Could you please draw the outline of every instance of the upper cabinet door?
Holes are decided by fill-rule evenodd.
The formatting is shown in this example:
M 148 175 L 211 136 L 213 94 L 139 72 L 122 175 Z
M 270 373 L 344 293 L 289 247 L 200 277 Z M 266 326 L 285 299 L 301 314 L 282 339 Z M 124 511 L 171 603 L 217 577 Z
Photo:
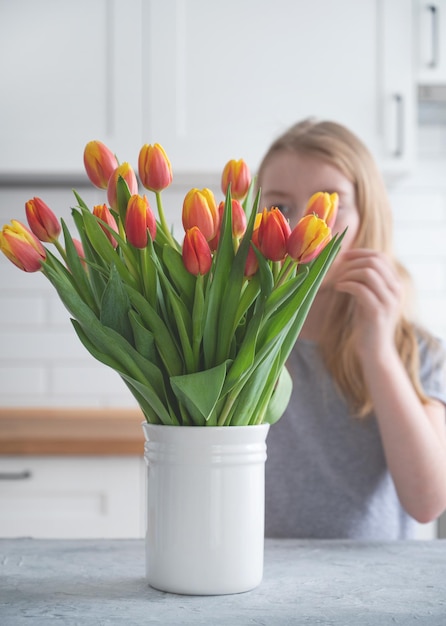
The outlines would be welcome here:
M 136 158 L 141 139 L 141 30 L 140 26 L 141 0 L 77 0 L 73 2 L 69 0 L 0 0 L 0 74 L 1 88 L 0 111 L 0 174 L 4 180 L 10 174 L 30 175 L 77 174 L 83 172 L 83 148 L 90 139 L 101 139 L 125 159 Z
M 405 0 L 317 0 L 307 1 L 273 0 L 228 0 L 219 4 L 202 0 L 149 0 L 143 4 L 143 25 L 147 36 L 143 39 L 144 113 L 143 126 L 145 141 L 158 141 L 163 144 L 176 171 L 220 171 L 228 159 L 243 157 L 254 170 L 271 140 L 294 122 L 310 116 L 335 120 L 345 124 L 362 138 L 383 164 L 399 168 L 408 166 L 410 144 L 407 140 L 407 125 L 412 122 L 410 100 L 413 96 L 411 69 L 411 42 L 406 35 L 394 47 L 390 35 L 411 25 L 411 5 Z M 396 21 L 383 32 L 383 23 L 388 17 Z M 397 5 L 402 12 L 387 10 L 388 3 Z M 403 107 L 394 95 L 403 97 Z
M 422 84 L 437 84 L 446 82 L 446 0 L 436 0 L 432 1 L 424 0 L 414 0 L 417 41 L 416 46 L 416 61 L 418 82 Z

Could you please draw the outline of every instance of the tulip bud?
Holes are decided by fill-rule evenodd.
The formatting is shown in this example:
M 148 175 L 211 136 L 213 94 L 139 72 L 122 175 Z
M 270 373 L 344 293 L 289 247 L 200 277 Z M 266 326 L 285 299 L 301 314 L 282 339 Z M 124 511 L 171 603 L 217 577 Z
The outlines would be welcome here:
M 72 240 L 77 253 L 80 258 L 81 262 L 85 269 L 87 265 L 84 259 L 85 259 L 85 255 L 83 247 L 81 242 L 77 239 L 73 238 Z
M 97 187 L 103 189 L 107 189 L 108 182 L 113 172 L 118 166 L 118 162 L 115 156 L 107 146 L 98 140 L 88 142 L 84 150 L 84 165 L 88 176 L 91 182 Z
M 59 221 L 53 212 L 44 201 L 37 197 L 34 198 L 25 203 L 25 209 L 28 222 L 31 230 L 37 238 L 44 242 L 52 242 L 58 239 L 61 231 L 61 227 Z
M 27 227 L 17 220 L 12 220 L 10 225 L 5 225 L 0 233 L 0 248 L 7 258 L 18 267 L 24 271 L 29 272 L 35 272 L 41 269 L 41 262 L 46 259 L 46 251 L 38 239 Z
M 217 233 L 219 225 L 218 213 L 215 198 L 211 190 L 206 188 L 201 190 L 194 188 L 187 193 L 183 203 L 182 221 L 185 231 L 197 226 L 208 242 L 212 240 Z
M 124 162 L 113 171 L 108 182 L 107 193 L 108 202 L 111 208 L 117 212 L 119 212 L 117 188 L 118 178 L 122 177 L 127 185 L 131 196 L 138 193 L 138 185 L 135 173 L 129 163 Z
M 301 263 L 307 263 L 311 261 L 318 255 L 331 239 L 331 230 L 324 221 L 313 214 L 302 217 L 289 236 L 287 250 L 290 257 Z
M 101 220 L 107 224 L 116 232 L 118 232 L 118 227 L 115 219 L 106 204 L 101 205 L 97 205 L 93 207 L 93 214 Z M 104 225 L 100 224 L 102 229 L 115 249 L 118 245 L 116 240 L 110 232 Z
M 247 195 L 251 181 L 251 175 L 247 164 L 243 159 L 237 160 L 232 159 L 226 164 L 223 171 L 221 181 L 221 188 L 223 193 L 227 194 L 228 185 L 230 185 L 231 196 L 238 200 L 242 200 Z
M 141 249 L 146 247 L 148 242 L 148 237 L 147 232 L 148 230 L 153 241 L 156 235 L 156 219 L 150 207 L 147 197 L 136 194 L 130 197 L 127 207 L 125 227 L 127 239 L 133 246 Z
M 265 209 L 263 211 L 258 234 L 259 247 L 263 255 L 268 259 L 274 261 L 279 261 L 283 260 L 287 252 L 287 242 L 291 231 L 289 223 L 278 208 L 273 208 L 269 210 Z
M 258 213 L 255 218 L 255 222 L 247 257 L 245 267 L 244 275 L 248 278 L 252 276 L 257 272 L 259 263 L 258 262 L 257 254 L 255 252 L 253 245 L 257 248 L 259 248 L 258 235 L 259 228 L 262 217 L 262 214 Z
M 203 234 L 198 227 L 194 226 L 186 231 L 182 251 L 183 261 L 187 271 L 196 276 L 199 275 L 204 275 L 208 273 L 211 267 L 212 261 L 211 251 L 207 242 Z
M 246 215 L 244 210 L 240 202 L 232 197 L 231 203 L 232 207 L 232 232 L 234 237 L 238 238 L 242 237 L 246 230 L 247 224 Z M 223 200 L 219 205 L 218 209 L 219 215 L 219 223 L 221 224 L 223 217 L 225 205 Z
M 171 184 L 173 177 L 171 165 L 169 160 L 164 150 L 159 143 L 152 145 L 145 144 L 140 150 L 138 162 L 138 169 L 140 178 L 142 183 L 145 188 L 155 192 L 159 192 L 166 188 Z
M 325 221 L 328 227 L 332 228 L 335 222 L 338 210 L 339 198 L 337 193 L 317 192 L 311 196 L 307 204 L 304 215 L 314 214 L 321 219 Z

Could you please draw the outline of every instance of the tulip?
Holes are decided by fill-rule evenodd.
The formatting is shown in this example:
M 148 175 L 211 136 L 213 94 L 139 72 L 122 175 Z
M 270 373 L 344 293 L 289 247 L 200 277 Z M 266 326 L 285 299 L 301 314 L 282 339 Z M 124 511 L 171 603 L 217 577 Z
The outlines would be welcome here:
M 72 240 L 76 251 L 85 269 L 87 265 L 85 261 L 85 255 L 84 250 L 82 244 L 78 239 L 74 238 Z
M 41 264 L 46 258 L 46 251 L 39 240 L 27 227 L 17 220 L 12 220 L 10 225 L 5 225 L 0 233 L 0 248 L 7 258 L 18 267 L 27 272 L 35 272 L 41 269 Z
M 229 184 L 232 197 L 238 200 L 242 200 L 247 195 L 251 181 L 251 175 L 247 164 L 243 159 L 237 160 L 232 159 L 226 164 L 223 171 L 221 181 L 221 188 L 223 193 L 226 194 Z
M 187 193 L 183 203 L 182 220 L 183 226 L 185 231 L 197 226 L 208 242 L 212 240 L 217 233 L 219 225 L 219 218 L 215 198 L 211 190 L 206 188 L 201 190 L 194 188 Z
M 265 209 L 263 211 L 258 234 L 259 247 L 263 255 L 268 259 L 274 261 L 279 261 L 283 260 L 287 252 L 287 242 L 291 231 L 289 223 L 278 208 L 273 208 L 269 210 Z
M 93 214 L 101 220 L 107 224 L 116 232 L 118 232 L 118 227 L 115 219 L 106 204 L 101 205 L 97 205 L 93 207 Z M 116 240 L 110 232 L 104 225 L 100 224 L 102 229 L 108 238 L 113 247 L 116 248 L 118 244 Z
M 307 204 L 304 215 L 314 214 L 321 219 L 325 221 L 328 227 L 332 228 L 335 222 L 338 210 L 339 198 L 337 193 L 330 194 L 326 192 L 317 192 L 312 195 Z
M 107 189 L 107 196 L 109 205 L 117 212 L 119 212 L 117 193 L 117 184 L 120 176 L 124 179 L 129 189 L 130 195 L 137 194 L 138 192 L 138 185 L 135 172 L 128 162 L 124 162 L 113 171 L 109 179 Z
M 210 248 L 203 234 L 199 228 L 195 226 L 186 231 L 182 251 L 183 261 L 187 271 L 196 276 L 199 275 L 204 275 L 208 273 L 211 267 L 212 261 L 212 257 Z
M 31 230 L 37 238 L 44 242 L 53 242 L 58 239 L 61 231 L 61 227 L 57 218 L 53 212 L 44 201 L 37 197 L 34 198 L 25 203 L 25 209 L 28 222 Z
M 331 231 L 326 222 L 312 214 L 303 216 L 291 233 L 288 240 L 287 250 L 290 257 L 301 263 L 307 263 L 314 259 L 331 239 Z
M 170 162 L 164 150 L 159 143 L 152 145 L 145 144 L 140 151 L 138 161 L 138 169 L 140 178 L 142 183 L 145 188 L 158 193 L 170 185 L 173 178 L 172 170 Z
M 149 202 L 146 196 L 142 196 L 135 194 L 130 197 L 127 207 L 125 227 L 127 239 L 133 246 L 141 249 L 147 247 L 148 239 L 147 230 L 150 234 L 153 241 L 156 235 L 156 219 L 150 207 Z
M 240 202 L 232 197 L 231 205 L 232 203 L 232 232 L 234 237 L 238 238 L 242 237 L 246 230 L 247 224 L 246 215 L 244 210 Z M 218 209 L 219 215 L 219 223 L 221 224 L 223 218 L 225 203 L 223 200 L 219 205 Z
M 118 162 L 115 156 L 107 146 L 98 140 L 88 142 L 84 150 L 84 165 L 88 176 L 91 182 L 97 187 L 103 189 L 107 189 L 109 178 L 118 166 Z
M 258 268 L 258 260 L 257 255 L 254 249 L 253 245 L 257 248 L 259 248 L 258 235 L 259 228 L 262 217 L 262 214 L 258 213 L 255 218 L 255 222 L 247 257 L 245 267 L 244 275 L 248 278 L 252 276 L 257 272 Z

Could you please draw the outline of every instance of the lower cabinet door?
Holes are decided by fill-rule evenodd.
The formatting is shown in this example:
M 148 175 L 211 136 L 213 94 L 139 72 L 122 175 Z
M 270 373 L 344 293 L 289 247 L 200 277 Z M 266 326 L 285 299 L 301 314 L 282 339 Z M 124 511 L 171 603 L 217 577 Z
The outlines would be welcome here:
M 0 537 L 69 538 L 141 538 L 144 533 L 144 460 L 138 457 L 64 457 L 2 456 L 0 460 Z

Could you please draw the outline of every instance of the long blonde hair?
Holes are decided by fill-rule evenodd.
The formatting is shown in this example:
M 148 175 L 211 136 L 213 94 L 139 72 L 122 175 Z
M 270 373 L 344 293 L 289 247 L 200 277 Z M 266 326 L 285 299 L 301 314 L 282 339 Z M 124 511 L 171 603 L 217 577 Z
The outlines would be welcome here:
M 395 344 L 418 396 L 423 403 L 428 402 L 419 380 L 419 358 L 417 334 L 422 332 L 428 340 L 431 336 L 417 327 L 410 321 L 409 306 L 410 279 L 406 270 L 395 258 L 393 250 L 393 229 L 391 208 L 383 179 L 371 154 L 364 144 L 350 131 L 342 125 L 329 121 L 305 120 L 294 125 L 272 143 L 259 166 L 258 183 L 261 188 L 262 173 L 272 154 L 285 151 L 290 151 L 320 159 L 341 171 L 354 185 L 356 202 L 360 223 L 353 247 L 369 248 L 386 253 L 395 267 L 405 287 L 405 295 L 402 312 L 397 324 L 395 335 Z M 372 405 L 353 343 L 353 300 L 352 295 L 334 292 L 331 308 L 326 314 L 327 324 L 321 330 L 319 344 L 323 359 L 335 382 L 352 407 L 352 411 L 360 418 L 370 414 Z

